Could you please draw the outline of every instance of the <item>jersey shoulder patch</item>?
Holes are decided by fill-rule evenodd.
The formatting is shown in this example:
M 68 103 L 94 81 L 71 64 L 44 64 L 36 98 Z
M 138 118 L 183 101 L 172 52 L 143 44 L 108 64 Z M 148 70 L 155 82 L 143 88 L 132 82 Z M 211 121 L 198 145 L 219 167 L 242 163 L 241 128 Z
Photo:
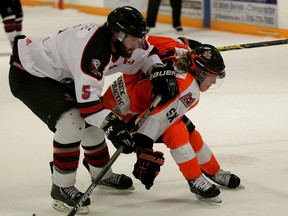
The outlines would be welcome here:
M 82 72 L 97 79 L 98 80 L 102 80 L 103 76 L 103 73 L 105 69 L 109 63 L 111 56 L 112 50 L 111 52 L 111 47 L 109 34 L 107 29 L 103 26 L 99 28 L 98 28 L 87 43 L 82 56 L 81 65 Z

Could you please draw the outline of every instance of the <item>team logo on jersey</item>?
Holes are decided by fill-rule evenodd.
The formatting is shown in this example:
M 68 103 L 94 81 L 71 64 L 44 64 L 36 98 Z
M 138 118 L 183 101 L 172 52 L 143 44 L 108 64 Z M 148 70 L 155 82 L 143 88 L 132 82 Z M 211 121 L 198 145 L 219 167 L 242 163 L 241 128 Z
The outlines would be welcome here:
M 32 43 L 32 40 L 28 38 L 26 40 L 26 46 L 27 46 Z
M 125 58 L 123 62 L 125 64 L 127 64 L 132 65 L 135 61 L 136 60 L 130 59 Z
M 92 59 L 91 62 L 92 69 L 99 70 L 100 66 L 101 66 L 101 62 L 97 59 Z
M 99 71 L 101 64 L 101 62 L 97 59 L 92 59 L 91 62 L 91 72 L 96 75 L 96 77 L 99 81 L 102 77 L 102 73 Z
M 180 100 L 184 105 L 186 108 L 190 107 L 194 102 L 196 99 L 194 98 L 193 97 L 192 93 L 190 92 L 180 98 Z

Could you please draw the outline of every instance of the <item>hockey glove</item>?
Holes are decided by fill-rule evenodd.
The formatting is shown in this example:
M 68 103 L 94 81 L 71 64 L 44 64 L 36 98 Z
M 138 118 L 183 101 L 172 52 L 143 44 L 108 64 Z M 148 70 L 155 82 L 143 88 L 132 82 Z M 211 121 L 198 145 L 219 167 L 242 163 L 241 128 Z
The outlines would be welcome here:
M 145 184 L 145 188 L 148 190 L 153 186 L 154 180 L 159 173 L 160 171 L 160 166 L 164 165 L 164 160 L 163 153 L 158 151 L 154 152 L 152 149 L 138 148 L 136 151 L 137 157 L 137 161 L 134 166 L 133 174 L 135 178 L 139 179 L 144 186 Z
M 126 123 L 122 120 L 118 116 L 111 112 L 105 119 L 101 127 L 106 133 L 107 138 L 111 141 L 114 146 L 114 147 L 118 149 L 120 145 L 124 145 L 126 146 L 122 153 L 124 153 L 128 154 L 133 152 L 132 145 L 133 147 L 133 139 L 129 133 L 126 126 Z
M 150 76 L 152 87 L 153 85 L 152 91 L 154 95 L 155 98 L 159 93 L 162 97 L 161 104 L 165 103 L 176 96 L 177 95 L 179 91 L 177 81 L 175 76 L 176 72 L 173 70 L 161 67 L 155 67 L 152 72 Z

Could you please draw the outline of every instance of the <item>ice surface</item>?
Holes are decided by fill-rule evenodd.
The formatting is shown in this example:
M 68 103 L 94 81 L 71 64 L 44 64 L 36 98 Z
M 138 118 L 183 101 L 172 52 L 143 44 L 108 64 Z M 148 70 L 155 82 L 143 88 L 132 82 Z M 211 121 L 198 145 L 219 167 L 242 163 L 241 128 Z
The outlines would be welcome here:
M 242 190 L 230 190 L 221 188 L 221 195 L 223 203 L 219 205 L 208 204 L 198 201 L 190 191 L 187 184 L 165 146 L 160 144 L 155 147 L 165 153 L 166 161 L 159 176 L 155 179 L 155 184 L 148 192 L 139 181 L 133 178 L 136 189 L 132 192 L 114 192 L 96 188 L 91 197 L 92 202 L 90 215 L 105 216 L 123 216 L 132 215 L 145 216 L 150 215 L 165 216 L 187 215 L 207 216 L 261 216 L 265 215 L 282 216 L 287 214 L 288 194 L 287 180 L 288 176 L 288 81 L 288 45 L 269 47 L 222 52 L 226 65 L 227 78 L 221 87 L 216 90 L 202 94 L 199 105 L 187 114 L 195 124 L 205 140 L 215 154 L 223 169 L 230 170 L 239 176 L 246 188 Z M 1 149 L 0 154 L 1 177 L 0 184 L 0 215 L 11 216 L 31 216 L 34 212 L 38 216 L 67 215 L 52 209 L 50 194 L 51 185 L 50 172 L 48 164 L 52 157 L 52 143 L 53 135 L 42 122 L 35 117 L 23 104 L 12 96 L 9 90 L 8 81 L 9 58 L 10 46 L 5 34 L 1 22 L 0 27 L 0 136 Z M 82 14 L 74 10 L 61 11 L 48 7 L 24 7 L 24 18 L 23 33 L 27 35 L 40 36 L 50 35 L 59 29 L 81 23 L 95 22 L 101 24 L 105 21 L 105 17 Z M 185 28 L 184 32 L 180 34 L 176 33 L 170 25 L 158 24 L 156 28 L 151 30 L 150 34 L 163 35 L 174 37 L 183 36 L 218 46 L 273 40 L 276 38 L 252 36 L 213 31 L 206 29 Z M 126 155 L 122 154 L 112 167 L 114 171 L 124 173 L 131 176 L 132 169 L 135 159 L 135 155 Z M 90 177 L 84 168 L 80 166 L 77 178 L 77 187 L 83 191 L 90 185 Z M 106 87 L 116 76 L 112 76 L 106 79 Z M 116 150 L 109 143 L 111 154 Z

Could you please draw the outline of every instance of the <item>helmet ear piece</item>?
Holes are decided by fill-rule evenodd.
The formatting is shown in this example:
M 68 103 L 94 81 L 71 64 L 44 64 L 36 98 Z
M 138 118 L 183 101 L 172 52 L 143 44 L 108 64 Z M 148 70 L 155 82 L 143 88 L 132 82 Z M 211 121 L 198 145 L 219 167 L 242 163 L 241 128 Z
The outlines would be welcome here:
M 202 83 L 205 78 L 205 77 L 202 73 L 202 72 L 204 68 L 203 64 L 201 63 L 203 60 L 199 55 L 194 52 L 192 52 L 190 58 L 190 70 L 192 74 L 198 82 L 199 84 Z
M 195 69 L 196 67 L 200 69 L 200 70 L 204 70 L 205 69 L 205 65 L 203 64 L 204 60 L 203 58 L 196 53 L 192 52 L 190 57 L 191 67 L 192 72 L 194 68 Z

